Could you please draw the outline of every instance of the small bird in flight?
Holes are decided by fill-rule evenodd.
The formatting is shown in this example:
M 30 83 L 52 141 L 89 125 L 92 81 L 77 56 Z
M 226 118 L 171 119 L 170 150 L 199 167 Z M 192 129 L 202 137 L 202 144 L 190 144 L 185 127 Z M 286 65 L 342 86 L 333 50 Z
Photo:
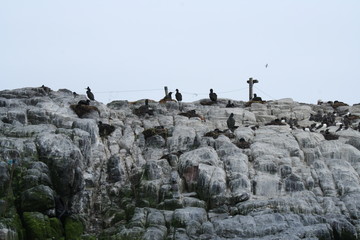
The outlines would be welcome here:
M 266 64 L 265 66 L 267 69 L 268 65 L 268 64 Z

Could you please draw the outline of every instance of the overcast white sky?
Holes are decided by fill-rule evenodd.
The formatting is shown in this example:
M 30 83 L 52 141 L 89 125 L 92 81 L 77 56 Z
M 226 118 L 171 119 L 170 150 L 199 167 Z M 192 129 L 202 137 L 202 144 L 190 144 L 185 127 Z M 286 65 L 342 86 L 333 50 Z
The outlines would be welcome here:
M 318 99 L 343 101 L 350 104 L 360 103 L 360 0 L 354 0 L 216 0 L 133 0 L 129 1 L 113 0 L 37 0 L 27 1 L 1 0 L 0 7 L 0 90 L 46 85 L 54 90 L 64 88 L 84 94 L 87 85 L 93 90 L 96 99 L 104 103 L 114 100 L 136 100 L 146 98 L 158 100 L 164 96 L 163 86 L 167 86 L 171 92 L 178 88 L 183 94 L 183 101 L 189 102 L 208 97 L 209 89 L 213 88 L 220 98 L 248 101 L 248 77 L 259 79 L 254 91 L 265 100 L 288 98 L 307 103 L 316 103 Z

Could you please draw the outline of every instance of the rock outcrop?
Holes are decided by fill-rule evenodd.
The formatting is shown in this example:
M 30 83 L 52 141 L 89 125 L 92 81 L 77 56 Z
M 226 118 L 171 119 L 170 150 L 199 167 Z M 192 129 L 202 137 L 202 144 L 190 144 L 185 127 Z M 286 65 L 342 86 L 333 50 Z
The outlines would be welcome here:
M 360 106 L 326 104 L 318 105 L 304 104 L 288 99 L 258 103 L 231 101 L 238 107 L 226 108 L 227 99 L 220 99 L 212 105 L 201 104 L 202 100 L 191 103 L 182 102 L 181 107 L 174 101 L 159 103 L 150 100 L 147 107 L 151 109 L 151 114 L 135 114 L 144 102 L 115 101 L 106 105 L 93 100 L 80 115 L 76 104 L 86 96 L 74 96 L 71 91 L 64 89 L 54 91 L 40 87 L 0 91 L 0 239 L 153 239 L 164 240 L 211 239 L 358 239 L 360 235 L 360 139 L 359 125 Z M 226 121 L 233 112 L 237 128 L 228 130 Z M 313 120 L 313 115 L 331 117 L 331 124 Z M 98 126 L 111 126 L 111 131 L 105 131 Z M 340 122 L 347 126 L 340 129 L 336 124 Z M 327 138 L 327 133 L 335 134 L 336 138 Z M 196 113 L 191 115 L 178 113 Z

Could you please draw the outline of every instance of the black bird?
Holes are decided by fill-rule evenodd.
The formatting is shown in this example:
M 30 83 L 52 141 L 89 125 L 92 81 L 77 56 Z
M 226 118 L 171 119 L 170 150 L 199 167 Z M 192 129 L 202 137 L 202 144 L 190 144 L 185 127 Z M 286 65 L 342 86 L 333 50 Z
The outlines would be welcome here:
M 235 122 L 234 115 L 232 112 L 227 120 L 227 125 L 230 130 L 233 130 L 235 127 Z
M 325 139 L 328 140 L 336 140 L 340 137 L 339 136 L 334 134 L 330 132 L 329 133 L 329 129 L 325 129 L 327 130 L 323 133 L 322 133 Z
M 80 100 L 78 103 L 78 105 L 90 105 L 90 100 L 86 99 L 88 100 Z
M 85 88 L 87 89 L 86 94 L 87 92 L 87 97 L 91 100 L 96 100 L 94 98 L 94 94 L 92 93 L 90 88 L 89 87 Z
M 254 97 L 250 100 L 255 101 L 262 101 L 262 98 L 257 96 L 257 94 L 254 94 Z
M 226 108 L 231 108 L 235 107 L 234 103 L 231 103 L 231 101 L 229 99 L 228 102 L 226 106 Z
M 212 100 L 210 101 L 217 102 L 217 94 L 213 92 L 213 89 L 210 89 L 209 98 Z
M 169 92 L 164 98 L 164 100 L 172 100 L 172 92 Z
M 175 96 L 177 101 L 180 102 L 182 101 L 182 94 L 178 91 L 180 90 L 176 89 L 176 93 Z
M 45 86 L 46 85 L 42 85 L 41 88 L 47 93 L 51 92 L 51 89 L 50 88 Z
M 145 99 L 145 105 L 140 106 L 138 109 L 134 109 L 134 114 L 136 114 L 138 116 L 145 116 L 146 114 L 153 115 L 154 115 L 154 110 L 149 106 L 149 102 L 148 99 Z
M 242 149 L 245 149 L 250 148 L 250 143 L 245 140 L 244 138 L 240 138 L 238 142 L 236 143 L 236 147 L 237 146 Z

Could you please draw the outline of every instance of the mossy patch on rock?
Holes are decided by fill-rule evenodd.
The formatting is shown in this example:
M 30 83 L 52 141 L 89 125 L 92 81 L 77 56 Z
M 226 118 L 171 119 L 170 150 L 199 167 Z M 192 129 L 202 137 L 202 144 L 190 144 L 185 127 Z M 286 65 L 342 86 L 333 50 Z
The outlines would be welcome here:
M 147 129 L 143 131 L 143 132 L 145 139 L 147 139 L 155 135 L 157 135 L 162 136 L 165 140 L 168 136 L 168 129 L 167 129 L 162 126 L 158 126 L 156 127 Z
M 65 220 L 65 233 L 66 239 L 77 240 L 83 239 L 81 237 L 81 236 L 84 232 L 84 225 L 82 221 L 79 216 L 73 215 L 74 216 L 67 217 Z
M 55 207 L 54 197 L 54 193 L 52 189 L 50 187 L 42 185 L 37 186 L 29 189 L 23 192 L 21 198 L 21 207 L 22 211 L 37 211 L 41 212 Z
M 12 207 L 8 210 L 7 215 L 9 217 L 5 217 L 1 216 L 0 219 L 0 229 L 2 229 L 6 228 L 7 230 L 6 236 L 5 234 L 5 240 L 8 234 L 9 235 L 11 236 L 16 238 L 15 239 L 21 240 L 25 239 L 25 229 L 23 228 L 21 220 L 14 207 Z
M 38 212 L 24 212 L 23 215 L 23 220 L 27 234 L 27 239 L 33 240 L 38 239 L 64 239 L 63 236 L 63 231 L 61 223 L 58 219 L 54 218 L 50 219 L 49 217 Z

